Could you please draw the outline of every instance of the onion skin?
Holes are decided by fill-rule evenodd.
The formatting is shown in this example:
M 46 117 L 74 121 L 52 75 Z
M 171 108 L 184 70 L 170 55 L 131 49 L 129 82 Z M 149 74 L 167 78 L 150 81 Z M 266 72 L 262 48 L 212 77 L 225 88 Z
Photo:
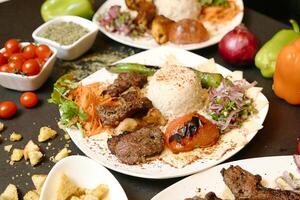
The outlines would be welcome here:
M 219 53 L 221 56 L 227 63 L 237 65 L 242 65 L 251 63 L 253 61 L 259 46 L 259 44 L 258 40 L 255 35 L 248 30 L 244 25 L 239 25 L 234 29 L 226 34 L 219 43 L 218 48 L 219 46 Z

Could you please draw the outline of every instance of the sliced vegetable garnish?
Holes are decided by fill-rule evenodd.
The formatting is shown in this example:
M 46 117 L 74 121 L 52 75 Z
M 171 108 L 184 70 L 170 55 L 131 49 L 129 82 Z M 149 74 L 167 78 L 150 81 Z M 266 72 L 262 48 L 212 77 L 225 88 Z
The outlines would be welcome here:
M 240 127 L 243 122 L 251 115 L 257 112 L 253 104 L 253 100 L 246 96 L 246 92 L 249 88 L 253 87 L 256 83 L 249 84 L 245 79 L 232 82 L 225 78 L 218 87 L 214 89 L 214 88 L 209 89 L 209 102 L 207 110 L 214 123 L 219 127 L 222 132 L 226 132 L 234 128 Z

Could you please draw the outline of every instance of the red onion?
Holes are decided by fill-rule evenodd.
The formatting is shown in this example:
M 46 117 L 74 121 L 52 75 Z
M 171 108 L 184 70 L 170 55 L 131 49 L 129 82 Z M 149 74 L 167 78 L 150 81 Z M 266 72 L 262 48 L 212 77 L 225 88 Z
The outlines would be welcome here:
M 224 60 L 230 64 L 240 64 L 238 65 L 250 63 L 253 60 L 258 49 L 258 41 L 255 35 L 248 30 L 244 25 L 239 25 L 234 29 L 226 34 L 219 43 L 219 52 L 221 56 Z

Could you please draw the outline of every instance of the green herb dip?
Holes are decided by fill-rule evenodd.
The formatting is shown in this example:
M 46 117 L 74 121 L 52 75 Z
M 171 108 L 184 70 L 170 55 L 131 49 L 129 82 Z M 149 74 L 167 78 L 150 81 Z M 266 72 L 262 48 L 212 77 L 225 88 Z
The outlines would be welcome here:
M 37 34 L 40 37 L 42 37 L 56 42 L 62 45 L 70 45 L 77 41 L 78 40 L 83 36 L 89 32 L 88 29 L 85 28 L 80 25 L 73 22 L 60 22 L 52 24 L 51 24 L 45 28 L 45 30 Z

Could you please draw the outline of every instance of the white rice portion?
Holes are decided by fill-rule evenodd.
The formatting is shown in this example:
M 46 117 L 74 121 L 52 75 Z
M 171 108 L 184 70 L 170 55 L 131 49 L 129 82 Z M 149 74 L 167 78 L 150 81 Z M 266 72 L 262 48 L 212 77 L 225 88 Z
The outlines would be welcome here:
M 165 66 L 156 72 L 153 77 L 150 78 L 149 83 L 146 89 L 146 95 L 152 102 L 155 107 L 160 110 L 163 115 L 170 120 L 176 118 L 185 114 L 197 111 L 203 107 L 207 98 L 207 92 L 201 88 L 201 84 L 192 70 L 185 67 L 175 66 Z
M 188 18 L 193 19 L 197 19 L 200 13 L 201 9 L 201 4 L 196 0 L 154 0 L 154 4 L 156 5 L 159 14 L 171 19 L 175 21 L 179 21 L 179 20 Z

